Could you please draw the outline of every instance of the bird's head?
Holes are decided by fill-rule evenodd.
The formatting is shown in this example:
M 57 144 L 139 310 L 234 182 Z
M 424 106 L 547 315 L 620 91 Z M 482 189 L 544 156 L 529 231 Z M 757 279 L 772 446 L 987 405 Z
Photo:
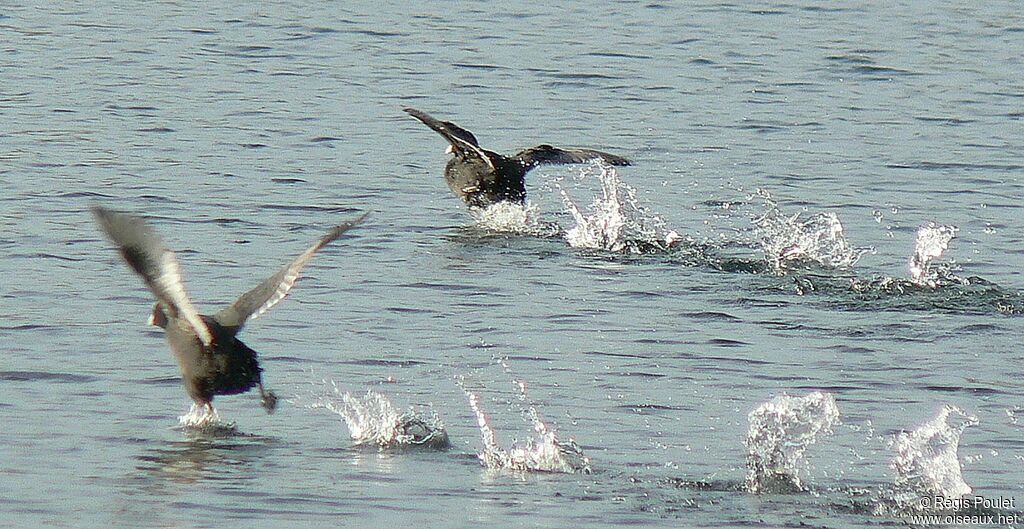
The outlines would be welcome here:
M 150 316 L 147 323 L 150 325 L 154 325 L 162 328 L 166 328 L 168 323 L 168 316 L 164 309 L 160 303 L 156 303 Z

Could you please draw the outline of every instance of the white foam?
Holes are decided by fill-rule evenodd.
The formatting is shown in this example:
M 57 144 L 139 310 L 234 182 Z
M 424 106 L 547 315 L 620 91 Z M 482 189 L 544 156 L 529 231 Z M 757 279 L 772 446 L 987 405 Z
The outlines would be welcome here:
M 481 208 L 474 207 L 469 210 L 479 226 L 490 231 L 548 237 L 557 235 L 560 229 L 557 225 L 540 221 L 538 207 L 528 202 L 524 204 L 503 201 Z
M 196 433 L 206 433 L 211 434 L 237 432 L 235 423 L 222 420 L 215 409 L 193 403 L 186 414 L 178 417 L 180 426 L 184 429 Z
M 590 461 L 572 437 L 564 441 L 559 439 L 557 433 L 542 420 L 537 408 L 528 397 L 526 383 L 513 377 L 511 383 L 518 396 L 518 400 L 524 407 L 524 416 L 528 419 L 531 430 L 524 444 L 514 444 L 507 450 L 498 445 L 495 433 L 486 414 L 481 407 L 479 393 L 466 389 L 464 377 L 458 376 L 455 381 L 467 396 L 470 406 L 476 417 L 483 445 L 479 457 L 484 466 L 491 471 L 573 473 L 591 473 Z M 506 374 L 511 375 L 511 368 L 505 358 L 496 358 Z

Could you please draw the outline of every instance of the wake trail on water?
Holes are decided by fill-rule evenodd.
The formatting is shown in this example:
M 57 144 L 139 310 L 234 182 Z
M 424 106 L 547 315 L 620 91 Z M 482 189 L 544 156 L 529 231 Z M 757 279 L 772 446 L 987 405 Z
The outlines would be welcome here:
M 1020 292 L 1009 291 L 980 277 L 961 277 L 955 261 L 941 260 L 959 230 L 954 226 L 928 222 L 918 227 L 913 249 L 907 263 L 907 277 L 878 276 L 866 278 L 856 277 L 837 278 L 808 275 L 794 278 L 795 291 L 801 295 L 817 292 L 832 295 L 837 303 L 856 309 L 925 310 L 938 310 L 968 313 L 998 313 L 1011 315 L 1024 314 L 1024 295 Z
M 955 260 L 944 258 L 958 232 L 958 227 L 929 221 L 919 226 L 904 277 L 858 275 L 857 266 L 865 256 L 877 252 L 873 247 L 854 244 L 848 239 L 840 214 L 834 211 L 786 212 L 768 190 L 758 189 L 740 202 L 721 202 L 711 222 L 730 223 L 746 215 L 746 225 L 726 229 L 717 237 L 698 240 L 668 228 L 665 221 L 642 204 L 636 189 L 622 181 L 616 169 L 597 162 L 582 167 L 576 175 L 556 179 L 544 186 L 557 192 L 571 227 L 564 228 L 557 223 L 541 219 L 540 209 L 532 203 L 518 204 L 505 202 L 470 210 L 480 228 L 488 232 L 563 239 L 570 247 L 599 256 L 627 259 L 637 256 L 663 256 L 682 266 L 701 267 L 732 273 L 746 273 L 777 277 L 789 281 L 780 288 L 801 295 L 826 296 L 828 302 L 854 310 L 939 310 L 974 313 L 1024 314 L 1024 292 L 1008 291 L 980 277 L 961 277 Z M 591 200 L 576 198 L 593 191 Z
M 750 199 L 760 199 L 763 211 L 752 216 L 752 235 L 749 244 L 760 251 L 763 260 L 759 264 L 743 258 L 711 259 L 715 267 L 724 271 L 763 273 L 789 279 L 792 283 L 785 288 L 799 295 L 826 295 L 832 303 L 855 310 L 944 310 L 954 312 L 1024 314 L 1024 293 L 1006 290 L 980 277 L 961 277 L 955 260 L 943 259 L 958 231 L 957 227 L 929 221 L 917 228 L 913 247 L 907 260 L 907 276 L 859 276 L 855 266 L 865 255 L 876 253 L 871 246 L 856 246 L 847 239 L 840 217 L 836 212 L 784 213 L 768 191 L 759 189 Z
M 959 452 L 960 440 L 966 428 L 978 424 L 978 419 L 955 406 L 947 404 L 943 406 L 934 418 L 911 430 L 897 433 L 887 442 L 893 453 L 889 466 L 894 475 L 892 485 L 879 485 L 869 511 L 874 515 L 899 517 L 924 512 L 935 512 L 936 498 L 959 498 L 974 491 L 963 478 Z M 746 491 L 754 493 L 774 493 L 815 492 L 804 484 L 801 476 L 810 465 L 804 456 L 808 448 L 834 433 L 836 427 L 841 424 L 838 404 L 831 394 L 819 391 L 801 397 L 782 395 L 759 405 L 748 416 Z
M 950 515 L 985 518 L 1024 519 L 1024 513 L 1013 510 L 1013 502 L 1005 499 L 968 496 L 975 491 L 964 479 L 959 450 L 962 436 L 967 429 L 978 424 L 978 419 L 955 405 L 944 404 L 935 417 L 912 429 L 899 432 L 887 439 L 886 445 L 892 453 L 888 466 L 893 475 L 890 482 L 866 487 L 851 487 L 841 482 L 830 484 L 808 484 L 805 478 L 815 466 L 807 455 L 808 449 L 814 444 L 842 446 L 836 437 L 837 427 L 842 424 L 836 399 L 829 393 L 816 391 L 803 396 L 782 395 L 760 404 L 748 414 L 749 427 L 746 438 L 746 479 L 740 484 L 729 481 L 693 481 L 675 478 L 656 481 L 661 485 L 695 492 L 730 493 L 743 492 L 761 495 L 782 495 L 805 494 L 831 498 L 825 507 L 852 514 L 904 520 L 914 523 L 922 515 Z M 869 440 L 878 439 L 869 421 L 866 425 Z M 830 474 L 842 477 L 848 469 L 839 468 Z M 863 427 L 850 426 L 850 431 L 863 431 Z M 859 461 L 861 456 L 855 448 L 852 452 Z M 654 509 L 653 505 L 645 504 L 644 509 Z
M 788 494 L 806 492 L 816 495 L 845 495 L 847 499 L 833 508 L 858 514 L 897 519 L 920 523 L 923 515 L 951 515 L 963 518 L 1017 520 L 1024 519 L 1024 513 L 1014 510 L 1013 502 L 1005 499 L 970 496 L 975 490 L 965 481 L 959 452 L 961 439 L 967 429 L 978 424 L 978 419 L 955 405 L 945 403 L 933 418 L 914 428 L 894 434 L 887 443 L 892 455 L 888 466 L 893 474 L 892 483 L 877 485 L 874 491 L 837 485 L 824 488 L 809 487 L 801 480 L 801 474 L 812 465 L 804 459 L 807 448 L 833 433 L 840 420 L 835 399 L 829 393 L 815 392 L 802 397 L 780 396 L 760 405 L 749 416 L 746 492 L 762 494 Z

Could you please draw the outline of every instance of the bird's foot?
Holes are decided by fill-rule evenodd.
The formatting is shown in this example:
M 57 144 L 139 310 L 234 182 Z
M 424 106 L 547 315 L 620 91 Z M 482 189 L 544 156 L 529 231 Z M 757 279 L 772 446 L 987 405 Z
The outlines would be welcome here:
M 261 403 L 265 410 L 267 414 L 271 414 L 275 411 L 277 403 L 278 398 L 273 391 L 265 390 L 264 391 L 261 386 Z

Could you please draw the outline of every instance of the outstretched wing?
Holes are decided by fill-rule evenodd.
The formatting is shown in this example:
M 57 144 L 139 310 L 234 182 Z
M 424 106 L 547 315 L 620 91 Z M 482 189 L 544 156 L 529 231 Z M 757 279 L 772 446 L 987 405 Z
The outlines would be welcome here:
M 168 315 L 186 320 L 204 345 L 210 345 L 212 341 L 211 333 L 190 301 L 181 280 L 180 268 L 173 252 L 166 248 L 158 235 L 140 218 L 125 214 L 115 212 L 94 204 L 91 209 L 99 225 L 109 238 L 117 245 L 122 256 L 129 266 L 141 277 Z
M 471 155 L 482 159 L 494 170 L 494 162 L 491 156 L 500 157 L 497 153 L 489 151 L 480 147 L 474 135 L 470 132 L 450 122 L 438 120 L 426 113 L 407 106 L 403 110 L 446 138 L 456 152 L 464 155 Z
M 293 261 L 256 287 L 240 296 L 233 304 L 223 309 L 213 317 L 215 321 L 233 334 L 238 332 L 248 320 L 253 319 L 263 314 L 286 297 L 298 278 L 301 270 L 317 251 L 338 238 L 347 231 L 362 222 L 369 213 L 363 215 L 351 221 L 340 224 L 332 229 Z
M 518 160 L 523 166 L 529 169 L 541 164 L 571 164 L 584 163 L 594 160 L 600 160 L 610 165 L 617 166 L 625 166 L 630 165 L 630 161 L 620 156 L 589 149 L 561 149 L 545 144 L 524 150 L 516 154 L 514 158 Z

